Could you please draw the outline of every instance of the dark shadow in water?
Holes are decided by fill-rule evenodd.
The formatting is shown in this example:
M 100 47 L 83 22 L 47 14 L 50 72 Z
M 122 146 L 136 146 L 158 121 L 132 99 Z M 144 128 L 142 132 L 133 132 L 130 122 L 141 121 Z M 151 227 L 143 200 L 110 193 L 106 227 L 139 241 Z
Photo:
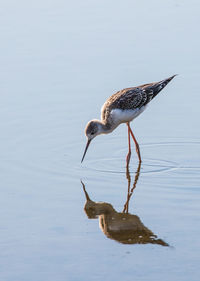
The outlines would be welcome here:
M 91 200 L 86 190 L 83 182 L 81 181 L 86 198 L 86 202 L 84 208 L 85 212 L 89 219 L 94 219 L 99 217 L 99 224 L 101 229 L 105 235 L 109 238 L 121 243 L 126 244 L 156 244 L 164 246 L 169 246 L 166 242 L 161 239 L 158 239 L 156 235 L 142 223 L 139 217 L 135 215 L 128 212 L 129 208 L 129 203 L 132 195 L 137 183 L 140 174 L 141 162 L 138 166 L 134 181 L 132 188 L 131 187 L 131 178 L 128 168 L 126 172 L 126 176 L 128 181 L 128 187 L 127 198 L 122 212 L 117 212 L 110 203 L 102 202 L 95 202 Z

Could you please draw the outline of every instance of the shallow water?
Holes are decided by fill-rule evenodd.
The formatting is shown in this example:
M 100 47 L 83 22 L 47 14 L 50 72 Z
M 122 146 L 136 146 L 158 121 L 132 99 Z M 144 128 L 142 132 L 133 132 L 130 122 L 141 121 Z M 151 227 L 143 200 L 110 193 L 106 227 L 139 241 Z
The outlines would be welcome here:
M 200 180 L 199 79 L 200 71 L 200 58 L 199 19 L 200 5 L 198 1 L 166 1 L 162 3 L 156 0 L 135 2 L 81 1 L 36 1 L 32 2 L 22 1 L 1 1 L 0 31 L 1 35 L 0 51 L 1 55 L 0 72 L 1 76 L 0 131 L 1 162 L 0 263 L 0 279 L 5 281 L 82 280 L 164 280 L 198 281 L 200 274 L 199 264 L 200 206 L 199 202 Z M 143 162 L 139 170 L 134 147 L 128 175 L 125 166 L 125 159 L 127 152 L 127 126 L 121 125 L 110 135 L 100 136 L 93 141 L 81 166 L 80 162 L 85 145 L 84 127 L 89 120 L 100 116 L 100 109 L 106 98 L 119 89 L 163 79 L 176 73 L 180 74 L 152 102 L 144 113 L 131 124 L 140 145 Z M 88 219 L 86 193 L 93 204 Z

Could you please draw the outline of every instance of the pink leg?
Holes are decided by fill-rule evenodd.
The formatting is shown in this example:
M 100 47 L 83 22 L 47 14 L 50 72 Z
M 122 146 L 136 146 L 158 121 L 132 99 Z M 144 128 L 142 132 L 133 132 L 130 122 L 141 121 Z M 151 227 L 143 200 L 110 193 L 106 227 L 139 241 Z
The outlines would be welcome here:
M 137 170 L 135 174 L 135 177 L 134 182 L 132 188 L 130 189 L 131 182 L 131 178 L 128 167 L 127 166 L 126 175 L 128 182 L 128 186 L 127 199 L 124 205 L 123 213 L 128 213 L 129 209 L 129 202 L 134 191 L 134 189 L 135 189 L 139 178 L 141 166 L 141 162 L 139 162 Z
M 128 126 L 128 145 L 129 149 L 126 159 L 126 167 L 130 166 L 129 165 L 131 153 L 131 149 L 130 138 L 130 131 Z
M 141 158 L 139 145 L 130 127 L 130 125 L 131 124 L 127 123 L 128 128 L 131 135 L 135 143 L 136 150 L 139 160 L 139 162 L 141 162 Z

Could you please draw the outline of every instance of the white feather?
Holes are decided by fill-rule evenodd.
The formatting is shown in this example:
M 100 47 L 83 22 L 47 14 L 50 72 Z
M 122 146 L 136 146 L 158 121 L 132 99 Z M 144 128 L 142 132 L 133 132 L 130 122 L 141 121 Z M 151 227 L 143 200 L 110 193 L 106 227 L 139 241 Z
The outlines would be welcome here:
M 136 118 L 139 115 L 146 109 L 147 105 L 142 107 L 139 109 L 140 108 L 133 109 L 135 110 L 129 109 L 130 110 L 113 109 L 110 114 L 113 121 L 113 123 L 117 124 L 129 122 Z

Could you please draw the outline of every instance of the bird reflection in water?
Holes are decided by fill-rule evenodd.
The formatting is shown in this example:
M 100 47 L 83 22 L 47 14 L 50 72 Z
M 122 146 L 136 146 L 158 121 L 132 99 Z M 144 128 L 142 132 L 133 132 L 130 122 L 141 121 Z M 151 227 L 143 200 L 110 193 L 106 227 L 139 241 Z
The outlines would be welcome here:
M 129 203 L 132 195 L 136 186 L 140 173 L 141 163 L 139 163 L 132 188 L 131 187 L 131 176 L 127 167 L 126 175 L 128 182 L 128 187 L 127 198 L 122 212 L 117 212 L 110 203 L 102 202 L 95 202 L 91 200 L 86 190 L 84 183 L 81 181 L 86 198 L 86 202 L 84 208 L 85 212 L 89 219 L 99 218 L 99 223 L 100 227 L 103 232 L 107 237 L 123 244 L 156 244 L 164 246 L 170 246 L 161 239 L 157 238 L 155 234 L 143 224 L 138 216 L 129 213 Z

